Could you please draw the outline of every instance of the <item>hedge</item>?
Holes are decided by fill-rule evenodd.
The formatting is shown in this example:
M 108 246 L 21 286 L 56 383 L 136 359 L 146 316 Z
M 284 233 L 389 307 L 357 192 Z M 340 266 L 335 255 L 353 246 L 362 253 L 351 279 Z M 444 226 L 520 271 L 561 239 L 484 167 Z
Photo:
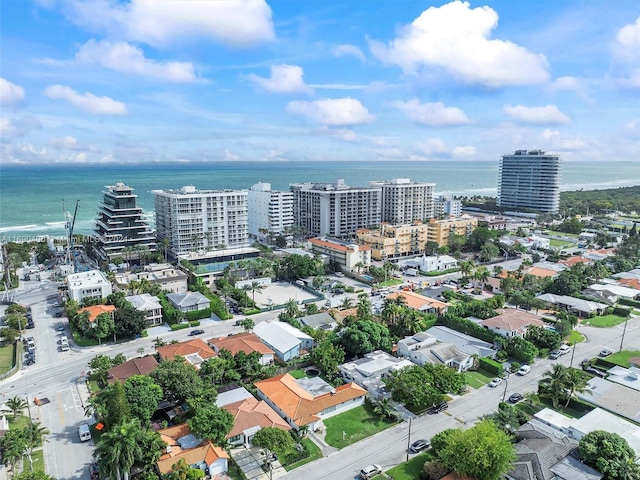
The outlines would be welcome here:
M 187 323 L 179 323 L 175 324 L 171 324 L 170 326 L 171 330 L 175 331 L 184 329 L 189 328 L 190 328 L 190 325 Z
M 209 308 L 208 308 L 200 310 L 185 312 L 185 318 L 190 322 L 206 318 L 210 318 L 211 316 L 211 309 Z
M 629 317 L 631 313 L 631 309 L 622 307 L 615 307 L 612 312 L 614 316 L 615 315 L 623 317 Z
M 488 342 L 493 343 L 497 335 L 486 328 L 466 319 L 458 317 L 451 317 L 443 316 L 437 322 L 459 332 L 467 334 Z
M 488 358 L 481 357 L 479 360 L 479 364 L 480 368 L 488 372 L 497 376 L 502 376 L 504 373 L 504 369 L 502 364 L 492 359 Z
M 640 308 L 640 301 L 635 301 L 630 299 L 626 299 L 622 298 L 624 299 L 619 299 L 618 302 L 619 303 L 623 305 L 631 306 L 633 307 Z

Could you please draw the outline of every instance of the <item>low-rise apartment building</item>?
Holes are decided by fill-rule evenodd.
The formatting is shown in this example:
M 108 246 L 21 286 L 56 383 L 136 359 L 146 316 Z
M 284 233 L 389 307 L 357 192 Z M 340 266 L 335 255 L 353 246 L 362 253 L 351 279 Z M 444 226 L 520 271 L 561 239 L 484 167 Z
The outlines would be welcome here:
M 359 243 L 368 247 L 371 249 L 371 257 L 375 260 L 384 261 L 384 260 L 417 255 L 424 251 L 428 236 L 429 224 L 418 223 L 406 225 L 391 225 L 383 223 L 378 230 L 368 229 L 364 229 L 358 230 L 357 235 Z
M 73 274 L 67 276 L 65 281 L 67 286 L 69 299 L 74 300 L 81 304 L 86 299 L 105 298 L 113 292 L 111 283 L 100 270 L 91 270 L 86 272 L 81 272 Z
M 440 246 L 448 245 L 450 235 L 454 234 L 456 235 L 469 236 L 478 225 L 478 220 L 468 215 L 463 215 L 456 218 L 449 218 L 440 220 L 436 219 L 431 219 L 428 224 L 428 229 L 427 240 L 435 242 Z
M 337 239 L 324 237 L 320 238 L 314 238 L 310 239 L 313 252 L 326 257 L 330 263 L 333 263 L 334 267 L 347 271 L 352 271 L 369 267 L 371 263 L 371 249 L 369 246 L 346 242 Z

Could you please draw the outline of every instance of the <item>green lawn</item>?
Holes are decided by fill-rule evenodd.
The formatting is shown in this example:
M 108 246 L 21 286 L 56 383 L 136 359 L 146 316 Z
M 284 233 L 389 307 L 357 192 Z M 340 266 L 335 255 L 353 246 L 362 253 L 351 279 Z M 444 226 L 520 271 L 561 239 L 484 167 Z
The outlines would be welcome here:
M 575 238 L 575 239 L 579 238 L 579 235 L 567 233 L 565 232 L 554 231 L 550 230 L 547 235 L 560 237 Z
M 44 454 L 42 449 L 33 451 L 31 457 L 32 457 L 34 472 L 39 470 L 44 471 Z M 28 457 L 24 456 L 24 471 L 30 470 L 30 467 Z
M 288 373 L 296 379 L 300 379 L 306 377 L 306 373 L 302 370 L 295 370 L 288 372 Z
M 624 367 L 627 368 L 629 367 L 629 360 L 633 357 L 640 356 L 640 351 L 629 351 L 623 350 L 623 351 L 615 353 L 606 358 L 607 361 L 611 362 Z
M 286 470 L 289 471 L 316 460 L 323 457 L 320 449 L 314 442 L 307 438 L 301 440 L 301 443 L 306 446 L 310 453 L 309 457 L 292 464 L 286 466 Z
M 572 330 L 567 340 L 568 344 L 572 345 L 583 342 L 585 339 L 584 335 L 575 330 Z
M 581 322 L 584 324 L 599 328 L 605 328 L 615 326 L 624 322 L 628 318 L 616 315 L 609 314 L 610 315 L 598 316 L 591 318 L 585 319 Z
M 471 387 L 476 389 L 481 387 L 489 383 L 494 377 L 494 376 L 483 370 L 476 371 L 468 371 L 463 374 L 465 378 L 466 383 Z
M 379 283 L 379 286 L 385 287 L 386 286 L 393 286 L 398 285 L 403 283 L 403 280 L 392 278 L 389 279 L 383 282 Z
M 563 248 L 567 246 L 571 246 L 572 244 L 565 241 L 561 240 L 550 239 L 550 247 L 555 248 Z
M 8 417 L 9 425 L 10 429 L 21 429 L 25 427 L 30 421 L 28 414 L 28 410 L 27 412 L 26 408 L 24 414 L 17 417 L 15 421 L 13 419 L 13 414 L 9 412 Z
M 424 463 L 429 460 L 434 456 L 428 451 L 414 456 L 407 462 L 402 463 L 392 468 L 385 473 L 394 480 L 416 480 L 420 478 L 420 474 L 423 470 Z
M 0 347 L 0 374 L 3 374 L 7 372 L 13 367 L 14 351 L 14 345 L 8 345 Z
M 386 429 L 396 424 L 396 421 L 390 421 L 382 420 L 379 416 L 374 414 L 372 408 L 368 403 L 364 405 L 327 419 L 323 421 L 327 429 L 325 440 L 329 445 L 338 448 L 342 448 Z

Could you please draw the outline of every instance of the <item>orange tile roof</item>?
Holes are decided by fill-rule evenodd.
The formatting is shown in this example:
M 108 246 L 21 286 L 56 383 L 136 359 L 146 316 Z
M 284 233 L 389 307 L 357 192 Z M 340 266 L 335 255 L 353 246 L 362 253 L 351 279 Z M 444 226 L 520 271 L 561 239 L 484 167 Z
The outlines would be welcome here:
M 283 419 L 264 401 L 259 401 L 252 397 L 222 407 L 234 416 L 234 421 L 232 429 L 227 436 L 228 439 L 240 434 L 250 428 L 258 426 L 263 427 L 272 427 L 287 431 L 291 429 L 290 425 Z
M 327 393 L 314 398 L 310 393 L 297 384 L 294 377 L 288 373 L 253 383 L 254 385 L 297 425 L 302 426 L 320 419 L 319 414 L 324 410 L 328 408 L 356 398 L 365 396 L 367 391 L 361 387 L 351 382 L 335 388 L 335 394 Z
M 245 332 L 236 335 L 212 338 L 208 340 L 208 343 L 215 346 L 219 350 L 226 349 L 233 355 L 241 351 L 249 354 L 253 352 L 257 352 L 263 354 L 274 354 L 275 352 L 265 345 L 254 333 Z
M 188 466 L 203 461 L 208 465 L 210 465 L 220 458 L 229 458 L 226 451 L 207 440 L 202 441 L 198 446 L 188 449 L 182 449 L 178 442 L 179 439 L 192 433 L 185 423 L 164 429 L 158 431 L 162 440 L 166 445 L 171 447 L 168 452 L 166 448 L 157 463 L 160 473 L 165 474 L 171 472 L 173 467 L 180 459 L 184 459 Z
M 544 323 L 539 316 L 521 310 L 513 309 L 497 309 L 498 315 L 485 320 L 481 322 L 482 326 L 497 328 L 507 331 L 524 331 L 525 327 L 533 325 L 537 326 L 544 327 Z
M 640 279 L 632 278 L 628 278 L 626 279 L 620 279 L 616 282 L 618 283 L 628 287 L 640 290 Z
M 310 238 L 310 243 L 331 249 L 346 252 L 350 252 L 354 251 L 354 249 L 340 244 L 331 242 L 318 238 Z M 358 250 L 361 251 L 368 250 L 372 249 L 369 246 L 359 245 Z
M 198 354 L 203 359 L 213 358 L 217 355 L 213 349 L 207 345 L 204 341 L 199 338 L 194 339 L 183 342 L 161 346 L 156 348 L 157 352 L 163 359 L 172 360 L 177 356 L 187 357 L 187 355 Z
M 448 304 L 410 291 L 401 291 L 390 294 L 385 298 L 392 299 L 400 297 L 404 298 L 407 306 L 416 310 L 420 309 L 427 305 L 436 309 L 441 310 L 449 306 Z
M 546 277 L 553 277 L 558 275 L 560 273 L 553 270 L 551 270 L 539 267 L 531 267 L 530 269 L 526 271 L 526 274 L 533 275 L 533 276 L 545 278 Z
M 134 358 L 112 368 L 108 372 L 108 380 L 110 384 L 118 380 L 122 382 L 135 375 L 148 375 L 157 367 L 158 363 L 153 355 L 140 358 Z
M 85 307 L 79 310 L 78 309 L 78 313 L 89 312 L 89 322 L 94 322 L 98 315 L 105 313 L 112 314 L 117 308 L 113 305 L 92 305 L 94 306 Z
M 570 267 L 577 264 L 582 263 L 593 263 L 592 261 L 579 256 L 573 256 L 564 260 L 560 260 L 558 263 L 563 264 Z

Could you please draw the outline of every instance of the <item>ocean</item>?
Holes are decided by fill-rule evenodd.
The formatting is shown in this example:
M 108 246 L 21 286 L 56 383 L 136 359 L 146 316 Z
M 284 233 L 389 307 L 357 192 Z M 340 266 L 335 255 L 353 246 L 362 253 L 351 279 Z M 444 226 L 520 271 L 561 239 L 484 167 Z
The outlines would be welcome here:
M 342 177 L 348 185 L 365 186 L 372 180 L 389 180 L 395 178 L 409 178 L 413 181 L 436 183 L 435 192 L 439 194 L 496 196 L 498 176 L 498 162 L 327 162 L 315 163 L 293 162 L 238 162 L 171 164 L 109 165 L 0 166 L 0 238 L 3 242 L 36 240 L 46 235 L 62 238 L 65 234 L 65 211 L 73 213 L 77 200 L 79 204 L 74 232 L 91 235 L 104 186 L 122 182 L 134 188 L 140 205 L 149 219 L 153 220 L 154 199 L 151 190 L 193 185 L 200 189 L 247 189 L 257 182 L 270 183 L 275 190 L 288 190 L 289 183 L 306 182 L 332 182 Z M 640 164 L 636 162 L 591 163 L 565 162 L 562 167 L 561 191 L 588 190 L 640 185 Z

